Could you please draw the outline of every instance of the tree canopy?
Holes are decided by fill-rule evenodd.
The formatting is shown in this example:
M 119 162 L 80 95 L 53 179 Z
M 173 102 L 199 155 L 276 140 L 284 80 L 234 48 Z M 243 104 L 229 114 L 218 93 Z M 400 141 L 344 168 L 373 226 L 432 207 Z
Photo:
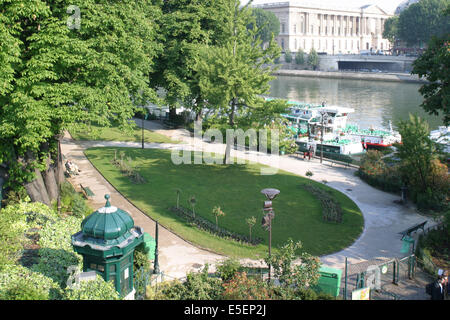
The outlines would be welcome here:
M 72 1 L 58 0 L 0 0 L 0 88 L 0 161 L 8 170 L 10 187 L 16 187 L 31 181 L 48 166 L 49 153 L 54 162 L 58 137 L 67 128 L 76 127 L 92 121 L 104 126 L 117 125 L 121 127 L 127 127 L 136 107 L 154 98 L 154 93 L 149 84 L 149 76 L 154 66 L 153 62 L 160 49 L 155 40 L 159 29 L 154 20 L 160 15 L 157 1 L 133 1 L 81 0 L 77 2 L 80 15 L 79 28 L 69 28 L 72 17 L 69 8 Z
M 446 125 L 450 124 L 450 31 L 447 34 L 441 37 L 433 37 L 424 53 L 420 57 L 414 61 L 412 73 L 424 78 L 430 82 L 423 84 L 419 90 L 425 99 L 421 105 L 429 114 L 439 115 L 443 117 L 443 121 Z M 446 10 L 446 16 L 450 18 L 450 5 Z
M 248 26 L 249 29 L 257 29 L 256 34 L 261 40 L 263 44 L 268 42 L 274 37 L 278 36 L 280 32 L 280 23 L 278 19 L 274 13 L 269 11 L 264 10 L 260 8 L 252 8 L 251 12 L 255 19 L 254 23 L 250 23 Z
M 426 43 L 434 36 L 442 36 L 450 31 L 450 17 L 445 15 L 444 12 L 448 4 L 448 0 L 422 0 L 411 5 L 400 14 L 398 20 L 398 38 L 404 41 L 409 45 L 422 45 Z

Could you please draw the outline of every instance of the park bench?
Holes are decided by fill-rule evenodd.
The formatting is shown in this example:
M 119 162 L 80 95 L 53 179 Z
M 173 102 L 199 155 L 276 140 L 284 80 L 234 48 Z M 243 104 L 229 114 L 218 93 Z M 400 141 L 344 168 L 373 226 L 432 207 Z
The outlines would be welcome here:
M 86 198 L 88 199 L 93 196 L 95 195 L 89 187 L 86 187 L 81 184 L 80 185 L 81 189 Z
M 402 235 L 401 241 L 406 236 L 408 236 L 413 232 L 417 231 L 418 229 L 422 229 L 422 231 L 424 231 L 424 227 L 427 222 L 428 221 L 424 221 L 424 222 L 417 224 L 401 232 L 398 233 Z
M 339 160 L 331 159 L 327 158 L 327 159 L 331 164 L 332 167 L 334 163 L 335 164 L 338 164 L 345 165 L 346 168 L 350 166 L 350 164 L 352 161 L 351 159 L 347 160 Z

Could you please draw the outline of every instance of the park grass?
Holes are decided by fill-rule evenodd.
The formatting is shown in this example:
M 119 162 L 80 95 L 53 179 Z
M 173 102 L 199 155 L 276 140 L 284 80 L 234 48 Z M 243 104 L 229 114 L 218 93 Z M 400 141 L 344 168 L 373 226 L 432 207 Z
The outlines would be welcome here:
M 317 256 L 329 254 L 339 251 L 351 245 L 359 236 L 363 229 L 364 221 L 361 212 L 354 202 L 341 192 L 316 182 L 281 170 L 275 175 L 261 175 L 260 171 L 263 165 L 252 163 L 241 165 L 203 165 L 188 164 L 176 165 L 172 163 L 170 151 L 158 149 L 104 148 L 92 148 L 85 151 L 86 156 L 111 184 L 142 211 L 184 239 L 199 246 L 227 256 L 242 258 L 262 259 L 267 255 L 268 241 L 268 232 L 263 230 L 260 223 L 262 218 L 262 205 L 265 198 L 260 192 L 263 188 L 275 188 L 281 191 L 273 203 L 275 214 L 272 232 L 272 245 L 274 249 L 285 243 L 288 238 L 302 242 L 304 251 Z M 215 218 L 212 212 L 213 206 L 220 206 L 227 215 L 219 218 L 219 226 L 244 235 L 249 234 L 249 228 L 244 219 L 255 215 L 258 221 L 252 230 L 252 236 L 263 238 L 264 242 L 256 246 L 247 245 L 217 237 L 196 228 L 184 221 L 167 208 L 176 206 L 176 188 L 181 189 L 180 204 L 189 208 L 188 200 L 190 196 L 196 196 L 195 213 L 215 223 Z M 329 192 L 340 204 L 343 210 L 343 220 L 341 224 L 323 222 L 320 201 L 302 187 L 306 184 L 312 184 Z M 131 158 L 141 174 L 148 182 L 144 184 L 134 184 L 111 164 L 115 151 Z
M 123 131 L 116 127 L 111 127 L 103 128 L 95 124 L 91 124 L 90 129 L 83 131 L 72 131 L 70 132 L 73 139 L 78 140 L 83 140 L 88 141 L 92 140 L 103 141 L 137 142 L 142 143 L 142 129 L 138 127 L 132 121 L 133 128 L 129 131 Z M 175 141 L 164 135 L 155 132 L 150 130 L 144 129 L 144 141 L 147 143 L 180 143 Z

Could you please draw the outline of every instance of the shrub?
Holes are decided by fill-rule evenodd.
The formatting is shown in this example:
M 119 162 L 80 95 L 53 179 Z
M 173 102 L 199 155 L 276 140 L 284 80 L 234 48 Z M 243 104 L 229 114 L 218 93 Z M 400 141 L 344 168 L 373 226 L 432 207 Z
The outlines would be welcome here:
M 69 216 L 65 218 L 60 218 L 55 221 L 47 222 L 39 233 L 40 237 L 39 242 L 40 247 L 39 252 L 40 258 L 39 263 L 32 266 L 32 270 L 43 274 L 51 278 L 61 286 L 64 288 L 68 277 L 67 270 L 68 266 L 76 265 L 82 268 L 82 257 L 74 252 L 71 242 L 71 236 L 80 230 L 82 219 L 74 216 Z
M 69 300 L 120 300 L 119 296 L 112 282 L 113 281 L 107 282 L 100 276 L 98 274 L 95 280 L 88 281 L 84 281 L 80 282 L 79 286 L 72 288 L 67 288 L 64 293 L 64 299 Z
M 238 260 L 231 258 L 228 259 L 223 261 L 216 267 L 217 272 L 216 273 L 224 282 L 231 280 L 238 272 L 242 270 L 242 266 L 239 262 Z
M 0 299 L 13 300 L 45 300 L 49 299 L 54 300 L 62 299 L 62 289 L 52 279 L 38 272 L 34 272 L 29 269 L 19 265 L 12 265 L 3 269 L 3 270 L 0 274 Z
M 246 272 L 237 272 L 233 278 L 223 284 L 224 290 L 223 295 L 223 299 L 228 300 L 265 300 L 270 299 L 270 291 L 265 282 L 261 280 L 252 278 L 248 278 Z
M 301 48 L 297 53 L 295 57 L 295 60 L 296 64 L 301 65 L 303 65 L 305 63 L 304 54 L 303 50 Z
M 311 193 L 321 202 L 323 218 L 326 221 L 339 223 L 342 222 L 342 209 L 339 203 L 325 191 L 317 187 L 307 184 L 303 187 Z
M 286 63 L 291 63 L 292 61 L 292 54 L 288 48 L 285 52 L 285 54 L 284 58 Z

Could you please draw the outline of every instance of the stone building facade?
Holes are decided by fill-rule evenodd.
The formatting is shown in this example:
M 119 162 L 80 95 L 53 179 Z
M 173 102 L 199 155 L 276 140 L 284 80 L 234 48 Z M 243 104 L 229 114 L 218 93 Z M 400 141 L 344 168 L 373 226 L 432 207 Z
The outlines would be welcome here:
M 354 54 L 366 51 L 390 50 L 390 42 L 382 37 L 384 26 L 384 21 L 393 15 L 386 12 L 376 5 L 366 5 L 359 7 L 346 7 L 335 5 L 336 1 L 289 1 L 283 2 L 262 4 L 255 6 L 273 12 L 278 18 L 280 22 L 280 33 L 276 39 L 283 51 L 288 49 L 292 52 L 296 52 L 300 49 L 307 53 L 313 48 L 318 52 L 325 52 L 329 54 Z

